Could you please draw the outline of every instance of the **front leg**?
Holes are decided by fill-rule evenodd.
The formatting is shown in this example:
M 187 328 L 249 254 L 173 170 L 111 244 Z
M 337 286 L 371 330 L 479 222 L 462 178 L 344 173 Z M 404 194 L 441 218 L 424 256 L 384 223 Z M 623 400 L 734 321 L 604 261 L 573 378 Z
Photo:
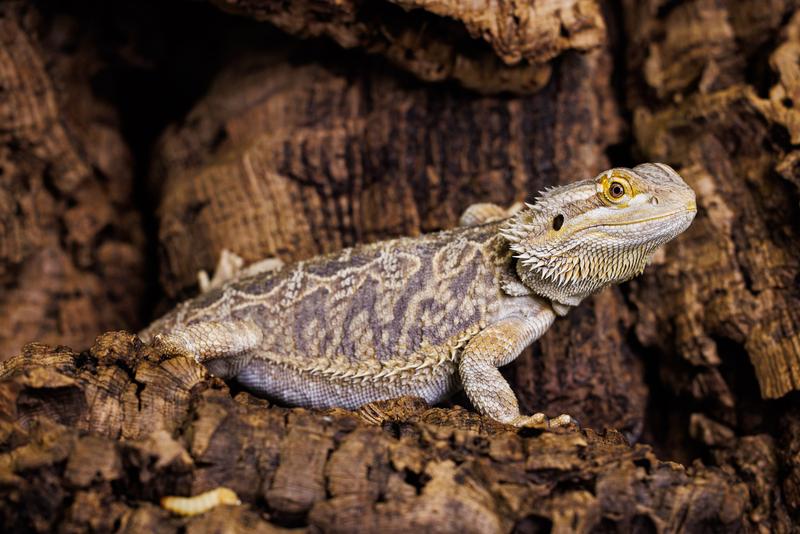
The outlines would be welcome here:
M 549 306 L 543 306 L 532 316 L 514 316 L 503 319 L 487 327 L 474 337 L 466 346 L 459 362 L 459 373 L 463 388 L 472 403 L 479 412 L 501 422 L 516 426 L 551 427 L 568 425 L 573 420 L 565 414 L 549 421 L 543 413 L 526 416 L 520 414 L 518 402 L 510 386 L 502 376 L 497 368 L 509 363 L 518 357 L 521 351 L 543 334 L 553 322 L 556 316 Z

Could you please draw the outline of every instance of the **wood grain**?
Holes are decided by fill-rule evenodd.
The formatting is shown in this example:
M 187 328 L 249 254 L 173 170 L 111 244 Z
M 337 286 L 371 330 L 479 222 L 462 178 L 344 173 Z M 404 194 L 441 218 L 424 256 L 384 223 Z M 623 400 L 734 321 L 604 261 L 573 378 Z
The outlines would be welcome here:
M 132 207 L 132 159 L 119 133 L 116 110 L 92 95 L 89 78 L 103 66 L 88 37 L 79 37 L 67 22 L 41 29 L 37 11 L 22 2 L 9 2 L 0 7 L 0 155 L 0 359 L 13 355 L 28 341 L 59 342 L 79 347 L 88 346 L 100 331 L 137 323 L 140 312 L 139 301 L 143 286 L 143 237 L 138 213 Z M 41 30 L 44 46 L 33 38 Z
M 662 160 L 681 167 L 681 173 L 697 192 L 700 214 L 687 235 L 666 250 L 675 258 L 644 278 L 633 298 L 643 312 L 637 330 L 641 343 L 675 350 L 699 371 L 684 385 L 697 399 L 709 398 L 731 409 L 735 401 L 718 371 L 727 356 L 719 347 L 739 347 L 748 355 L 764 398 L 776 398 L 800 387 L 800 320 L 797 282 L 800 278 L 800 253 L 795 245 L 800 237 L 797 184 L 787 179 L 797 137 L 792 97 L 796 89 L 796 64 L 788 60 L 797 44 L 800 20 L 795 15 L 778 34 L 780 22 L 788 16 L 791 2 L 775 2 L 769 13 L 761 16 L 761 3 L 683 3 L 652 25 L 630 20 L 629 27 L 648 28 L 655 41 L 643 58 L 642 81 L 656 91 L 660 104 L 639 104 L 637 93 L 632 94 L 635 138 L 644 158 Z M 764 96 L 759 89 L 747 83 L 748 68 L 768 58 L 779 79 Z M 763 45 L 770 35 L 779 35 L 771 54 L 745 51 Z M 686 25 L 702 15 L 705 25 Z M 645 305 L 656 298 L 663 304 L 654 308 Z
M 334 409 L 322 414 L 307 410 L 270 407 L 244 393 L 234 397 L 218 379 L 203 378 L 204 370 L 190 359 L 170 359 L 153 368 L 159 355 L 149 352 L 129 334 L 115 333 L 102 336 L 87 355 L 32 344 L 22 355 L 0 365 L 3 439 L 14 451 L 0 453 L 0 516 L 8 529 L 33 525 L 36 530 L 60 529 L 174 530 L 187 527 L 205 532 L 224 524 L 226 528 L 309 528 L 329 532 L 369 532 L 418 528 L 435 531 L 496 532 L 549 528 L 555 531 L 596 529 L 681 528 L 751 529 L 756 521 L 782 529 L 788 525 L 754 514 L 775 501 L 749 498 L 749 484 L 735 473 L 699 465 L 691 468 L 657 460 L 647 445 L 629 446 L 618 432 L 520 433 L 461 409 L 430 409 L 403 400 L 383 403 L 374 411 L 381 414 L 382 427 L 368 424 L 351 413 Z M 217 508 L 196 519 L 176 518 L 156 504 L 164 495 L 195 495 L 224 484 L 237 493 L 243 506 Z M 165 387 L 178 399 L 169 418 L 154 420 L 151 414 L 162 413 Z M 775 483 L 775 470 L 757 468 L 758 484 Z
M 466 87 L 482 93 L 516 92 L 533 93 L 542 88 L 550 78 L 551 68 L 550 61 L 569 50 L 587 51 L 602 48 L 606 37 L 600 4 L 595 0 L 534 0 L 526 3 L 510 0 L 466 2 L 455 0 L 396 0 L 368 2 L 334 0 L 277 2 L 272 0 L 213 0 L 214 4 L 227 11 L 270 23 L 291 34 L 306 37 L 326 36 L 345 48 L 357 48 L 385 57 L 395 65 L 426 81 L 454 80 Z

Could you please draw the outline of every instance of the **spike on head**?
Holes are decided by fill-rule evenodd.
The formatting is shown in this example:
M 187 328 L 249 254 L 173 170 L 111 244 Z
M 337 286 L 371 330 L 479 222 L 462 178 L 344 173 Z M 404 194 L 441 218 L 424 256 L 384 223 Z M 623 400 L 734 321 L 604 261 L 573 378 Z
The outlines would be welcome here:
M 517 272 L 523 282 L 536 293 L 562 304 L 575 305 L 587 296 L 610 284 L 622 282 L 641 273 L 656 249 L 688 228 L 696 213 L 695 193 L 672 168 L 662 163 L 646 163 L 632 169 L 616 168 L 603 172 L 594 178 L 547 190 L 541 194 L 534 205 L 528 205 L 508 221 L 501 232 L 517 258 Z

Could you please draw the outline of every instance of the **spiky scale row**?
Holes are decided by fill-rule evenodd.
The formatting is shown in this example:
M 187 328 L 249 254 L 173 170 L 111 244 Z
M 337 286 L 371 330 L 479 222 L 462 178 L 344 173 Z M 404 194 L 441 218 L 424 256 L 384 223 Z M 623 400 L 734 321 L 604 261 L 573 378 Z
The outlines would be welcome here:
M 448 366 L 452 366 L 457 360 L 461 350 L 475 334 L 476 330 L 472 328 L 455 337 L 446 345 L 447 350 L 428 350 L 418 357 L 411 359 L 396 359 L 385 361 L 371 360 L 353 361 L 346 358 L 319 358 L 312 361 L 310 365 L 302 361 L 282 359 L 270 359 L 271 362 L 293 371 L 339 380 L 344 380 L 363 383 L 386 381 L 393 382 L 404 378 L 410 380 L 424 380 L 429 372 Z

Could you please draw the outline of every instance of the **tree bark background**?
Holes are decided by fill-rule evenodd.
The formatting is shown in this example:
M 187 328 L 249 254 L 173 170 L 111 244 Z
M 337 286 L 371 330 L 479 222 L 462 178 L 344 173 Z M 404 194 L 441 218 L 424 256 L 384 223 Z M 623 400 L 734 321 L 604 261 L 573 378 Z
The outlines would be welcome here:
M 800 517 L 800 289 L 800 120 L 800 16 L 797 2 L 733 0 L 497 2 L 234 0 L 193 3 L 6 2 L 0 8 L 0 355 L 8 360 L 0 369 L 0 513 L 8 527 L 42 530 L 213 530 L 225 528 L 364 530 L 421 528 L 440 531 L 791 530 Z M 274 255 L 289 262 L 360 243 L 451 227 L 470 202 L 530 200 L 542 187 L 592 176 L 607 167 L 653 160 L 674 165 L 698 194 L 699 213 L 691 228 L 661 253 L 642 277 L 584 302 L 505 371 L 526 411 L 569 412 L 588 430 L 562 434 L 515 433 L 474 415 L 463 397 L 446 409 L 428 409 L 409 399 L 380 405 L 373 414 L 326 413 L 276 407 L 209 377 L 190 360 L 163 360 L 129 334 L 102 331 L 139 328 L 179 299 L 194 295 L 198 270 L 212 270 L 223 247 L 251 261 Z M 191 519 L 175 519 L 156 505 L 164 494 L 192 495 L 222 485 L 234 488 L 246 505 Z
M 118 111 L 92 93 L 91 79 L 104 66 L 95 42 L 82 32 L 77 20 L 59 18 L 41 19 L 38 10 L 8 2 L 2 6 L 0 65 L 0 152 L 0 213 L 2 233 L 0 244 L 0 317 L 0 349 L 5 358 L 31 340 L 85 346 L 99 331 L 137 322 L 142 312 L 137 301 L 144 286 L 144 238 L 139 215 L 132 207 L 133 163 L 131 153 L 120 133 Z

